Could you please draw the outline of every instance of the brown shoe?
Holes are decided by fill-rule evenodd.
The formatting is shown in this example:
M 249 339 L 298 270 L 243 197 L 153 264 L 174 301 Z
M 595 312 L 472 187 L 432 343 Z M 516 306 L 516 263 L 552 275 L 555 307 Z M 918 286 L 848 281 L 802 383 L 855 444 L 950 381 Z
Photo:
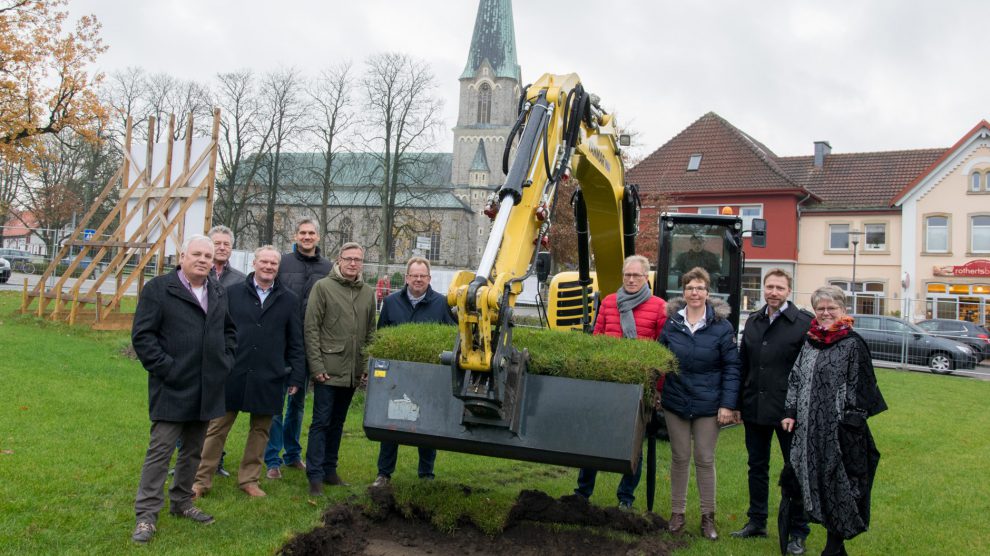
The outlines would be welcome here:
M 281 479 L 282 475 L 280 468 L 276 467 L 272 467 L 267 470 L 266 475 L 267 478 L 272 480 Z
M 286 467 L 305 471 L 307 468 L 305 463 L 301 460 L 292 463 L 286 464 Z
M 263 497 L 267 494 L 255 483 L 249 483 L 239 488 L 250 497 Z
M 335 486 L 349 486 L 349 483 L 345 482 L 337 473 L 332 473 L 331 475 L 324 477 L 322 482 L 328 485 Z
M 669 521 L 668 528 L 671 533 L 680 533 L 683 529 L 685 525 L 685 515 L 682 513 L 672 513 Z
M 308 492 L 309 496 L 315 497 L 323 495 L 323 482 L 319 480 L 310 480 Z
M 703 514 L 701 520 L 701 533 L 704 538 L 714 541 L 718 539 L 718 535 L 715 526 L 715 513 L 709 513 L 707 514 Z

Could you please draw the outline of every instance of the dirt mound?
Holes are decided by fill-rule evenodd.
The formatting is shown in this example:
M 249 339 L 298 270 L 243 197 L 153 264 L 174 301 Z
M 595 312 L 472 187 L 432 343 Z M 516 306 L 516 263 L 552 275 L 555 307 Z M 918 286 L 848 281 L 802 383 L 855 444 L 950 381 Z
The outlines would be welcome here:
M 455 534 L 445 534 L 431 526 L 429 512 L 422 508 L 412 508 L 411 518 L 405 518 L 397 506 L 390 489 L 369 489 L 373 502 L 371 509 L 346 503 L 328 508 L 323 517 L 325 525 L 291 539 L 281 550 L 283 555 L 384 556 L 411 556 L 452 554 L 478 556 L 511 554 L 515 556 L 572 556 L 579 554 L 667 555 L 683 544 L 663 533 L 667 522 L 653 514 L 640 514 L 593 506 L 580 496 L 573 495 L 555 499 L 539 491 L 523 491 L 511 511 L 505 530 L 495 538 L 486 535 L 467 519 L 462 519 Z M 556 531 L 544 524 L 560 524 L 592 527 L 596 530 L 571 529 Z M 632 541 L 623 541 L 606 535 L 609 530 L 618 531 L 637 538 Z

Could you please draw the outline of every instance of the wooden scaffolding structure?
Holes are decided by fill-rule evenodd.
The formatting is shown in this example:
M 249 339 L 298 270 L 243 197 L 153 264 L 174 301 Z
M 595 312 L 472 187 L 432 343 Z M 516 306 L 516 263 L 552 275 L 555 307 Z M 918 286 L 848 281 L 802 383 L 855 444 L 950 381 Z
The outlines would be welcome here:
M 148 271 L 154 276 L 163 274 L 167 245 L 181 246 L 186 234 L 186 214 L 197 200 L 205 197 L 205 211 L 202 230 L 194 229 L 190 233 L 205 233 L 211 228 L 215 189 L 215 171 L 218 153 L 220 109 L 213 112 L 212 135 L 207 147 L 193 160 L 193 118 L 190 113 L 186 123 L 184 153 L 178 176 L 174 176 L 173 160 L 175 115 L 169 117 L 164 163 L 160 171 L 152 176 L 155 148 L 155 119 L 150 117 L 146 155 L 143 161 L 132 154 L 132 120 L 127 120 L 122 165 L 105 186 L 32 289 L 25 280 L 20 313 L 34 312 L 39 318 L 66 320 L 71 324 L 90 321 L 94 329 L 111 330 L 130 329 L 134 314 L 121 312 L 121 300 L 133 285 L 140 294 Z M 94 216 L 112 192 L 119 188 L 120 197 L 114 207 L 99 224 Z M 60 275 L 56 276 L 60 264 L 74 246 L 80 248 Z M 113 292 L 101 293 L 101 289 L 113 277 Z M 93 229 L 92 238 L 83 238 L 85 229 Z M 79 267 L 82 272 L 73 282 L 71 276 Z M 204 176 L 196 183 L 192 182 L 196 176 Z M 54 283 L 46 289 L 45 284 L 50 280 Z

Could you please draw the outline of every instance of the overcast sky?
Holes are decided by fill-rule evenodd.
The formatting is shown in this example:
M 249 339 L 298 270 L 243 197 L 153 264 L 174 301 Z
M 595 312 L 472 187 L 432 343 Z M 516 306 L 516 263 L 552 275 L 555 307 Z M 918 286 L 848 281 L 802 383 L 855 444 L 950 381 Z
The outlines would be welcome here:
M 933 2 L 910 0 L 753 1 L 615 0 L 517 0 L 513 5 L 518 55 L 524 81 L 531 82 L 543 73 L 579 73 L 587 89 L 601 96 L 606 106 L 639 132 L 643 152 L 650 153 L 708 111 L 716 112 L 781 155 L 811 155 L 814 140 L 829 140 L 835 153 L 950 146 L 990 113 L 990 73 L 982 63 L 990 3 L 982 0 Z M 465 66 L 478 0 L 281 0 L 70 0 L 72 14 L 94 13 L 103 24 L 102 36 L 111 49 L 100 58 L 99 68 L 107 72 L 132 66 L 207 83 L 216 73 L 248 68 L 261 72 L 293 65 L 311 73 L 334 61 L 353 60 L 357 66 L 370 54 L 395 50 L 430 62 L 438 80 L 438 95 L 445 99 L 447 129 L 455 125 L 459 75 Z M 450 133 L 438 140 L 439 151 L 451 149 Z

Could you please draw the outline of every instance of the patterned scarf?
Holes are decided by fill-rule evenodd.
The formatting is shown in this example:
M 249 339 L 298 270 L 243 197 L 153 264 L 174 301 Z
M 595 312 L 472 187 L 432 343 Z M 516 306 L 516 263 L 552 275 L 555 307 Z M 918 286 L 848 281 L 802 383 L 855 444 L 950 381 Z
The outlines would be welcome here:
M 845 315 L 838 319 L 831 325 L 827 327 L 820 324 L 817 318 L 813 319 L 808 335 L 811 339 L 825 345 L 829 345 L 834 343 L 848 335 L 852 328 L 854 321 L 853 317 Z

